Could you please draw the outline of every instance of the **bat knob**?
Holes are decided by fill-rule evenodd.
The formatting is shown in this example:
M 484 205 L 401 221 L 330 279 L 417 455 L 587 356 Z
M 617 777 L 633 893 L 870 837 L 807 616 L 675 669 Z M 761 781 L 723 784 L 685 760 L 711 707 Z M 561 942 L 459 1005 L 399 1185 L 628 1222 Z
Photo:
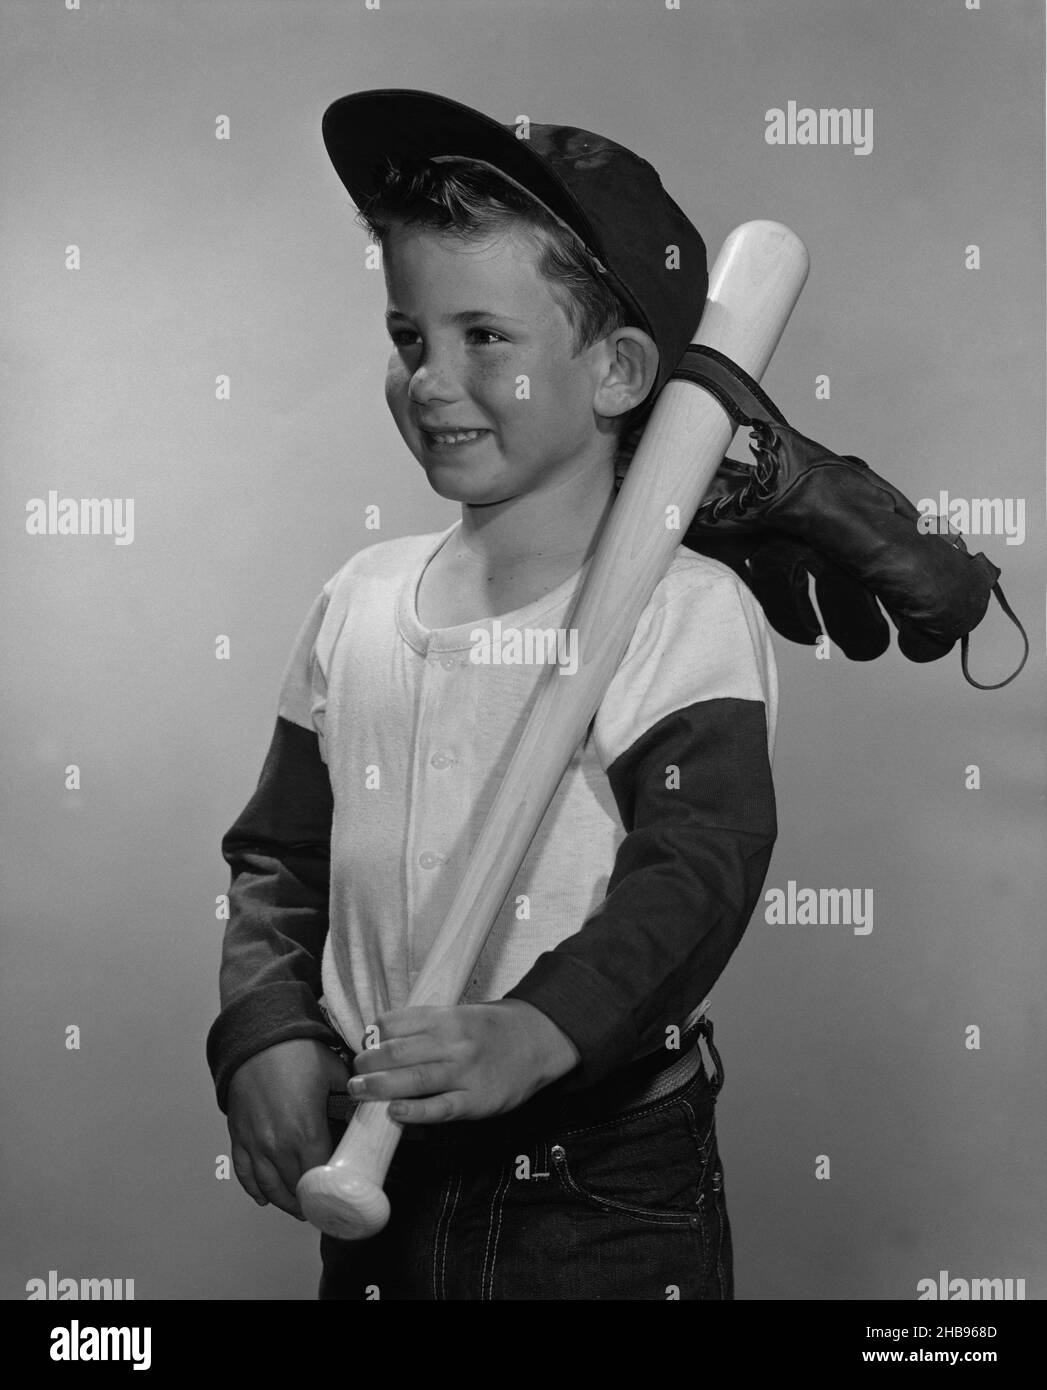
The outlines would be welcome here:
M 375 1235 L 385 1227 L 390 1217 L 390 1204 L 382 1188 L 369 1178 L 350 1172 L 339 1166 L 323 1165 L 307 1171 L 299 1181 L 296 1192 L 303 1213 L 310 1222 L 324 1233 L 345 1240 L 363 1240 Z

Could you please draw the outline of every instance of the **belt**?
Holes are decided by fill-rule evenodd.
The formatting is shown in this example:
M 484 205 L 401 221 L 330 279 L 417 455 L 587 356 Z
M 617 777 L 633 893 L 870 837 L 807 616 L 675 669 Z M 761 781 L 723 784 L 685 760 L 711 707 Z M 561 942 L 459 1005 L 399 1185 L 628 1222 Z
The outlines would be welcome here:
M 657 1102 L 689 1084 L 705 1069 L 699 1043 L 704 1038 L 714 1065 L 714 1075 L 708 1082 L 713 1095 L 718 1093 L 723 1083 L 722 1061 L 713 1041 L 713 1022 L 703 1015 L 681 1035 L 679 1049 L 662 1048 L 629 1064 L 595 1086 L 566 1094 L 558 1094 L 556 1085 L 547 1089 L 551 1095 L 541 1092 L 509 1115 L 493 1117 L 491 1121 L 468 1121 L 470 1126 L 483 1124 L 492 1128 L 519 1129 L 522 1125 L 530 1128 L 539 1123 L 560 1127 L 565 1124 L 576 1125 L 615 1117 Z M 327 1118 L 346 1124 L 359 1103 L 343 1091 L 333 1091 L 328 1094 Z M 419 1137 L 442 1126 L 405 1126 L 404 1138 Z

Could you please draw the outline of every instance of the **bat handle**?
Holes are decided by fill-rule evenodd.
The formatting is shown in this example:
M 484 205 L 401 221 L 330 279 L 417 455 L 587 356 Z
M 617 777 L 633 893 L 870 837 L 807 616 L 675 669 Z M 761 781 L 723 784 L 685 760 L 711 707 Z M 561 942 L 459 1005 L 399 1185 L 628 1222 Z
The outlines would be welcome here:
M 381 1231 L 389 1220 L 390 1204 L 383 1190 L 384 1181 L 403 1128 L 388 1116 L 388 1103 L 381 1101 L 366 1101 L 358 1105 L 344 1136 L 328 1164 L 312 1168 L 303 1175 L 297 1186 L 297 1196 L 303 1213 L 311 1223 L 326 1234 L 347 1240 L 365 1239 Z

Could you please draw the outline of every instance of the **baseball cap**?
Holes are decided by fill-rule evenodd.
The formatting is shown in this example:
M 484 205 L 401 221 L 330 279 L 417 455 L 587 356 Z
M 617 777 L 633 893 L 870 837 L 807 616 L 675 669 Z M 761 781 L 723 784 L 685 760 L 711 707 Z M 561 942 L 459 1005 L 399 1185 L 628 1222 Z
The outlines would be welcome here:
M 659 349 L 659 368 L 648 406 L 668 379 L 694 335 L 706 299 L 708 280 L 705 246 L 701 235 L 666 191 L 654 166 L 628 149 L 599 134 L 571 126 L 531 123 L 525 140 L 514 128 L 440 95 L 409 89 L 377 89 L 347 95 L 330 104 L 323 117 L 323 137 L 331 162 L 354 202 L 363 210 L 378 190 L 388 161 L 465 160 L 486 164 L 528 193 L 585 246 L 614 291 L 632 311 L 636 325 L 649 333 Z

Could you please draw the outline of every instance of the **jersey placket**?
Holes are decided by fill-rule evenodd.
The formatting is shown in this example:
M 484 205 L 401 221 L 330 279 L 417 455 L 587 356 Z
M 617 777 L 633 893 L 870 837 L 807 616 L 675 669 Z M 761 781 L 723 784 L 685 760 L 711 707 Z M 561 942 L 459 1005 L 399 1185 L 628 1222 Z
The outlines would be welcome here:
M 467 713 L 472 694 L 469 683 L 472 672 L 467 651 L 443 649 L 430 642 L 421 675 L 417 729 L 411 769 L 411 799 L 405 850 L 409 986 L 413 984 L 448 910 L 461 869 L 456 848 L 461 844 L 468 821 L 468 776 L 462 762 L 462 729 L 468 725 Z

